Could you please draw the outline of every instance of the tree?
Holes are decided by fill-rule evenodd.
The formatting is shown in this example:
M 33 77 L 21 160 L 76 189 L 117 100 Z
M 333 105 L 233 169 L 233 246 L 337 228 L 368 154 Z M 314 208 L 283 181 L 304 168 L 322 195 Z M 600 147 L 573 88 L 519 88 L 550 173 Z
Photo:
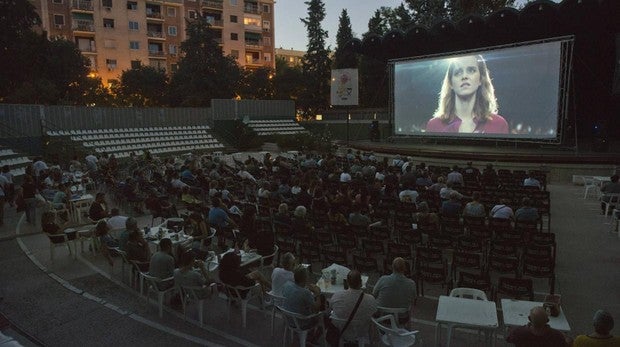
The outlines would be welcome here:
M 430 27 L 436 22 L 442 19 L 449 19 L 448 2 L 443 0 L 404 0 L 410 10 L 413 23 Z
M 383 17 L 386 19 L 389 30 L 405 30 L 413 23 L 413 19 L 410 13 L 403 3 L 394 9 L 387 7 L 383 7 L 380 9 Z
M 166 105 L 166 94 L 168 86 L 168 78 L 164 70 L 158 69 L 151 66 L 142 66 L 123 71 L 121 75 L 120 82 L 114 89 L 118 99 L 126 106 L 149 107 L 162 106 Z
M 302 20 L 307 29 L 308 39 L 307 51 L 302 60 L 302 70 L 304 83 L 305 87 L 299 101 L 299 105 L 302 111 L 305 115 L 310 116 L 320 112 L 328 106 L 331 70 L 331 62 L 329 56 L 330 50 L 325 48 L 325 41 L 329 33 L 321 28 L 321 23 L 325 17 L 324 3 L 320 0 L 310 0 L 305 2 L 308 7 L 308 17 Z
M 483 16 L 487 15 L 503 7 L 513 7 L 515 0 L 450 0 L 448 6 L 451 20 L 456 21 L 470 14 L 477 14 Z
M 354 37 L 352 31 L 351 23 L 346 9 L 343 9 L 339 20 L 339 26 L 336 38 L 337 47 L 334 56 L 334 68 L 337 69 L 357 67 L 357 60 L 354 52 L 346 48 L 346 46 Z
M 363 55 L 360 60 L 359 68 L 360 84 L 360 104 L 364 107 L 386 107 L 388 99 L 388 92 L 387 69 L 386 71 L 387 62 L 379 58 L 368 55 Z M 368 32 L 363 35 L 365 38 L 372 34 L 383 36 L 389 30 L 387 18 L 383 15 L 385 12 L 385 8 L 374 11 L 374 16 L 369 19 L 368 26 Z
M 84 105 L 82 98 L 85 92 L 88 78 L 90 61 L 82 55 L 76 44 L 70 41 L 57 39 L 49 42 L 47 46 L 47 51 L 45 65 L 41 67 L 40 78 L 49 80 L 54 86 L 57 93 L 56 99 L 58 103 L 72 105 Z
M 440 20 L 445 19 L 456 21 L 470 14 L 477 14 L 482 16 L 487 15 L 494 11 L 504 7 L 510 7 L 514 6 L 515 0 L 404 0 L 411 13 L 412 19 L 414 24 L 424 25 L 429 27 Z
M 228 56 L 224 56 L 221 48 L 215 40 L 215 33 L 205 17 L 200 17 L 194 20 L 188 21 L 186 32 L 188 38 L 180 44 L 180 48 L 184 54 L 178 64 L 178 71 L 172 76 L 170 92 L 170 106 L 183 106 L 202 107 L 209 106 L 212 99 L 218 98 L 223 99 L 235 98 L 241 78 L 241 71 L 234 58 Z
M 284 57 L 276 57 L 276 68 L 275 75 L 273 80 L 275 92 L 274 98 L 278 100 L 290 99 L 294 100 L 298 100 L 301 91 L 304 87 L 303 74 L 300 66 L 289 66 Z
M 261 67 L 257 69 L 245 69 L 243 72 L 243 77 L 239 92 L 242 99 L 256 99 L 269 100 L 273 99 L 275 94 L 273 77 L 274 79 L 274 72 L 271 68 L 265 67 Z

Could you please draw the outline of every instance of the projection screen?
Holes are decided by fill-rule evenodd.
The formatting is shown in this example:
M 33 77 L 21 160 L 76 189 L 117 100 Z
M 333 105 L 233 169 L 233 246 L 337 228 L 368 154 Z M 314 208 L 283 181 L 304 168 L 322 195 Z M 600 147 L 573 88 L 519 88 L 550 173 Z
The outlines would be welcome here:
M 488 49 L 448 55 L 390 61 L 392 76 L 394 135 L 472 138 L 548 140 L 557 140 L 566 96 L 561 94 L 565 91 L 567 66 L 566 61 L 567 50 L 564 44 L 569 41 L 572 49 L 572 40 L 559 40 L 554 41 L 531 43 L 514 46 Z

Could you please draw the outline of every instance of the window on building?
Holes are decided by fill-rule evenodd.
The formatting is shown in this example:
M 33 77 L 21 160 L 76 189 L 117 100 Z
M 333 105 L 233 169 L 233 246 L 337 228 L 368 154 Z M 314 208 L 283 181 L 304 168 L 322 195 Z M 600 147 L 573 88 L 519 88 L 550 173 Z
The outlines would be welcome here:
M 193 19 L 199 18 L 198 17 L 197 12 L 194 10 L 188 10 L 188 18 Z
M 64 17 L 64 15 L 54 14 L 54 24 L 57 26 L 61 26 L 65 24 Z
M 177 36 L 177 27 L 175 26 L 168 26 L 168 35 L 171 36 Z
M 138 41 L 130 41 L 130 49 L 135 50 L 139 50 L 140 42 Z
M 102 0 L 102 2 L 101 2 L 103 7 L 111 8 L 112 6 L 112 0 Z
M 116 68 L 117 66 L 117 60 L 115 59 L 106 59 L 106 65 L 109 70 L 112 70 Z
M 244 20 L 244 24 L 247 25 L 256 26 L 260 26 L 260 19 L 256 18 L 251 18 L 245 17 Z
M 265 29 L 267 31 L 271 30 L 270 29 L 270 21 L 264 20 L 263 23 L 263 29 Z
M 177 46 L 174 44 L 170 44 L 169 47 L 169 52 L 172 56 L 172 54 L 177 54 Z
M 263 36 L 263 45 L 266 46 L 271 46 L 271 37 L 267 37 Z
M 55 4 L 62 4 L 63 2 L 63 0 L 53 0 L 52 2 Z
M 263 56 L 264 56 L 264 60 L 267 62 L 271 62 L 271 53 L 264 53 Z
M 238 17 L 235 15 L 230 15 L 230 22 L 233 23 L 238 23 Z
M 268 13 L 270 12 L 270 6 L 267 4 L 263 4 L 262 6 L 263 12 Z
M 127 1 L 127 9 L 130 10 L 137 10 L 138 5 L 136 1 Z
M 137 69 L 141 67 L 141 61 L 139 60 L 132 60 L 131 63 L 131 69 Z
M 230 0 L 230 5 L 233 6 L 237 6 L 237 0 Z
M 238 33 L 231 33 L 230 35 L 230 39 L 234 41 L 238 41 Z
M 105 39 L 104 42 L 104 47 L 107 48 L 116 48 L 116 44 L 115 40 L 109 39 Z
M 231 53 L 230 54 L 233 58 L 238 59 L 239 57 L 239 50 L 231 50 Z
M 167 16 L 170 17 L 176 17 L 176 8 L 174 7 L 167 7 Z
M 149 65 L 154 68 L 160 70 L 165 71 L 166 69 L 166 61 L 164 60 L 156 59 L 153 59 L 149 60 Z
M 114 28 L 114 19 L 103 18 L 103 24 L 104 28 Z
M 139 30 L 139 26 L 138 22 L 134 21 L 129 21 L 129 30 Z

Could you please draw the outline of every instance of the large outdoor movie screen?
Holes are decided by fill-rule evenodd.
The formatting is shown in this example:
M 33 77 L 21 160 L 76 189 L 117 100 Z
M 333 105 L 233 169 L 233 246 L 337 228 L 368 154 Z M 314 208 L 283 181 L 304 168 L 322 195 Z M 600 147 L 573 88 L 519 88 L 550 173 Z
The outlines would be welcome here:
M 406 135 L 484 138 L 511 138 L 551 140 L 557 138 L 559 124 L 558 120 L 562 46 L 562 42 L 556 41 L 454 55 L 393 62 L 393 91 L 394 131 L 396 135 Z

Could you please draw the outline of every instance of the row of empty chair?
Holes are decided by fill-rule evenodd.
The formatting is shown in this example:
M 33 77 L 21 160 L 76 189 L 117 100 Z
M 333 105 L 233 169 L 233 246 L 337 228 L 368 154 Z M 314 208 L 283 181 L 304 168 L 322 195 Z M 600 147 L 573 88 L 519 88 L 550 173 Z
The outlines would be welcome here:
M 107 153 L 114 154 L 118 158 L 128 157 L 133 153 L 138 155 L 146 151 L 153 153 L 171 153 L 185 151 L 206 151 L 221 150 L 225 146 L 211 134 L 209 126 L 205 125 L 199 126 L 154 127 L 142 128 L 106 129 L 90 130 L 70 130 L 48 131 L 48 135 L 57 136 L 61 139 L 68 139 L 98 153 Z
M 0 167 L 8 165 L 13 176 L 20 176 L 24 175 L 26 166 L 32 163 L 32 160 L 26 156 L 20 153 L 15 152 L 12 148 L 0 147 Z
M 119 139 L 85 142 L 82 144 L 86 147 L 101 147 L 119 145 L 127 144 L 146 143 L 144 144 L 153 143 L 159 143 L 169 141 L 171 137 L 161 136 L 155 137 L 143 137 L 135 138 Z M 218 141 L 214 139 L 212 135 L 209 134 L 205 135 L 191 135 L 183 136 L 182 139 L 187 140 L 197 140 L 195 141 L 204 140 L 208 140 L 211 142 L 217 143 Z M 174 137 L 179 139 L 179 136 Z
M 251 120 L 246 125 L 256 132 L 259 136 L 274 135 L 278 134 L 281 135 L 291 135 L 308 132 L 303 127 L 293 120 Z
M 172 131 L 189 130 L 208 130 L 211 128 L 207 125 L 196 125 L 192 126 L 172 126 L 160 127 L 122 128 L 100 129 L 93 129 L 71 130 L 61 130 L 55 131 L 51 130 L 47 131 L 47 135 L 52 136 L 86 135 L 105 134 L 127 133 L 140 132 L 167 131 L 166 132 Z

